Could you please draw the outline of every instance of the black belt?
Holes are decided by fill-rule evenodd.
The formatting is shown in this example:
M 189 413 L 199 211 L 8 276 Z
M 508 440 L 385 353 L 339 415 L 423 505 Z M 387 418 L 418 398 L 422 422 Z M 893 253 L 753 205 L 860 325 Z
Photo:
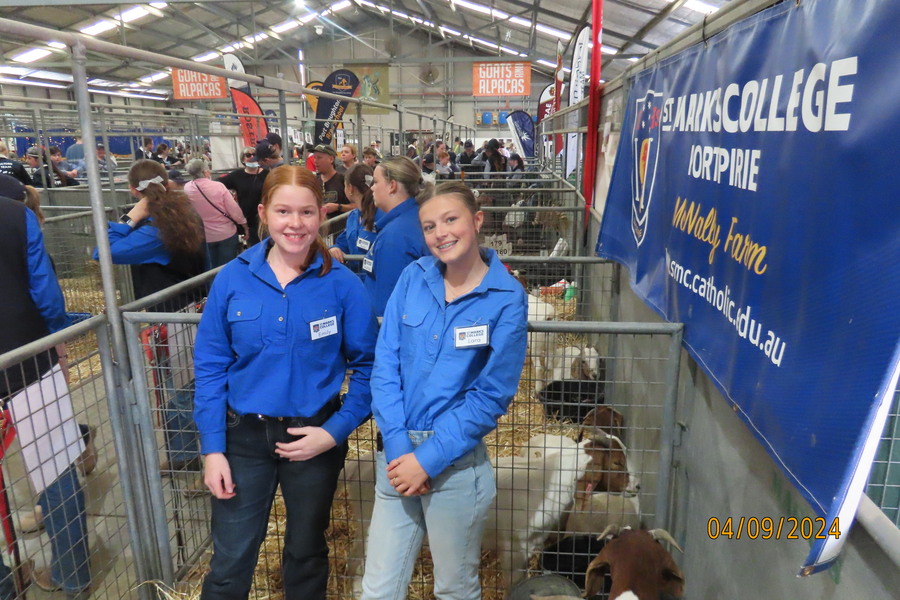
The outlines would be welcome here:
M 339 410 L 342 404 L 342 398 L 340 394 L 330 400 L 317 411 L 314 415 L 306 417 L 299 416 L 295 417 L 291 416 L 272 416 L 255 413 L 240 414 L 241 418 L 247 418 L 261 422 L 282 422 L 291 427 L 321 426 L 336 412 Z M 229 415 L 233 416 L 238 414 L 229 408 L 227 411 Z

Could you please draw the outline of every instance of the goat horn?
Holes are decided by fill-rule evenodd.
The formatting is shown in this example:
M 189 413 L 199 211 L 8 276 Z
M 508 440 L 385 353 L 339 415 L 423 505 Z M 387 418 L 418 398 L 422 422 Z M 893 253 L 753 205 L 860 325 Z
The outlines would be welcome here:
M 602 533 L 597 536 L 597 540 L 603 541 L 608 536 L 617 536 L 620 531 L 620 526 L 616 524 L 610 524 L 604 529 Z
M 683 551 L 677 543 L 673 538 L 666 530 L 662 529 L 654 529 L 647 531 L 656 541 L 663 540 L 667 542 L 677 549 L 678 551 L 683 553 Z

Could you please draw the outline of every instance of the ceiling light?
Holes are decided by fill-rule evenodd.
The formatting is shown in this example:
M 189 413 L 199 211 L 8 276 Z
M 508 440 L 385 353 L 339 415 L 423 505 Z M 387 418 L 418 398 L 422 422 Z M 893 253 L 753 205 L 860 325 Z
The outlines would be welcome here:
M 719 8 L 707 3 L 700 0 L 689 0 L 682 6 L 699 13 L 708 14 L 715 13 Z
M 171 75 L 167 72 L 159 72 L 154 74 L 153 74 L 140 78 L 139 81 L 146 83 L 151 83 L 165 78 Z
M 162 9 L 167 7 L 169 3 L 165 2 L 152 2 L 148 5 L 150 6 L 157 9 Z
M 279 34 L 296 28 L 300 26 L 300 22 L 295 19 L 291 19 L 271 27 L 272 31 Z
M 13 61 L 23 63 L 30 63 L 45 57 L 51 54 L 51 51 L 43 48 L 33 48 L 10 58 Z
M 540 59 L 536 61 L 539 64 L 552 68 L 556 69 L 556 64 L 550 61 L 544 59 Z
M 80 29 L 80 32 L 86 35 L 94 36 L 116 28 L 116 23 L 108 20 L 102 20 Z
M 12 79 L 4 77 L 0 77 L 0 83 L 4 83 L 18 85 L 39 87 L 59 89 L 64 89 L 68 86 L 57 84 L 38 82 L 26 80 Z
M 63 49 L 67 48 L 66 44 L 60 42 L 52 41 L 48 43 L 48 47 L 49 46 L 56 49 Z
M 216 58 L 219 56 L 219 52 L 211 51 L 210 52 L 200 55 L 193 57 L 192 61 L 193 60 L 196 62 L 207 62 Z
M 144 8 L 140 6 L 136 6 L 121 13 L 120 12 L 120 17 L 123 22 L 128 23 L 143 17 L 150 13 Z
M 110 96 L 114 96 L 162 101 L 166 100 L 166 96 L 154 96 L 146 94 L 142 94 L 107 90 L 102 90 L 87 88 L 90 93 L 100 94 Z
M 332 13 L 340 11 L 345 9 L 351 6 L 352 2 L 349 0 L 342 0 L 331 6 L 330 9 Z

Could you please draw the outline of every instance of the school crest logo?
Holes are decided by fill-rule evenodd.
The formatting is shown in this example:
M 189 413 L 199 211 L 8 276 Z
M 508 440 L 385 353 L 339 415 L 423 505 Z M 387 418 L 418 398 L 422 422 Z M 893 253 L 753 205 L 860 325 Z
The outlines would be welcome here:
M 320 328 L 320 325 L 318 324 L 313 324 L 313 331 L 314 333 L 318 333 Z
M 458 335 L 458 340 L 460 341 L 464 341 L 466 336 L 464 332 L 459 332 Z
M 632 214 L 631 225 L 636 244 L 640 246 L 646 234 L 649 210 L 656 176 L 660 151 L 660 140 L 663 103 L 663 94 L 648 90 L 645 96 L 636 101 L 635 117 L 632 130 Z

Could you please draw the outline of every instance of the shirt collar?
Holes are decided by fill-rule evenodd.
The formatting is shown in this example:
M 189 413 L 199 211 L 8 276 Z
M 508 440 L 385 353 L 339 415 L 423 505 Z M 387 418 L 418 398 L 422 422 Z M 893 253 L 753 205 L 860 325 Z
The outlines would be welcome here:
M 488 270 L 481 282 L 470 292 L 465 295 L 476 294 L 482 294 L 491 290 L 502 291 L 514 291 L 522 285 L 510 275 L 506 267 L 500 259 L 495 250 L 488 248 L 481 247 L 482 257 L 487 260 Z M 416 263 L 424 272 L 424 276 L 427 285 L 437 301 L 442 305 L 444 304 L 445 290 L 440 260 L 433 256 L 420 258 Z
M 272 243 L 271 238 L 267 237 L 260 242 L 238 256 L 239 260 L 248 265 L 250 272 L 260 279 L 280 290 L 282 289 L 267 261 L 268 249 Z M 311 276 L 318 273 L 322 268 L 324 263 L 321 253 L 317 251 L 312 262 L 300 278 Z
M 418 205 L 414 197 L 410 197 L 392 209 L 390 212 L 382 213 L 382 216 L 376 218 L 376 230 L 383 230 L 390 222 L 410 212 L 414 212 L 418 210 Z

